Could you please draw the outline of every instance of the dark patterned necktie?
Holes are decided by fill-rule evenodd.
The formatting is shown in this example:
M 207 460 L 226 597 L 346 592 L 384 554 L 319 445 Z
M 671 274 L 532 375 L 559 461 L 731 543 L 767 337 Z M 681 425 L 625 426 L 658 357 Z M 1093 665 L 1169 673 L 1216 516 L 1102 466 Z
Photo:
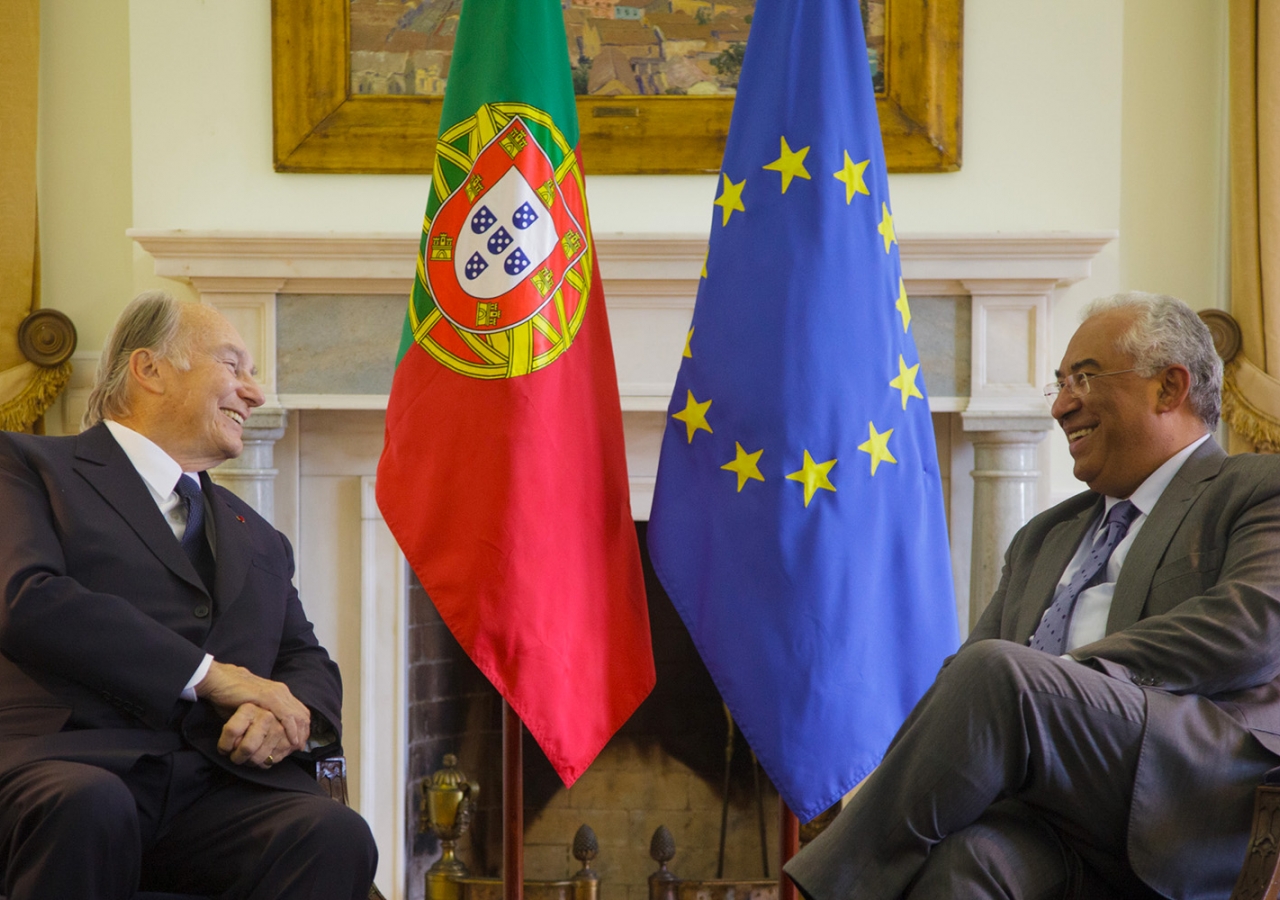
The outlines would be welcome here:
M 1104 570 L 1115 548 L 1125 536 L 1131 524 L 1141 512 L 1128 499 L 1115 504 L 1107 515 L 1102 528 L 1095 538 L 1083 565 L 1055 600 L 1043 617 L 1029 643 L 1032 648 L 1058 655 L 1065 653 L 1069 624 L 1077 599 L 1084 589 L 1092 584 Z
M 178 478 L 175 490 L 187 505 L 187 524 L 181 543 L 183 549 L 191 561 L 211 594 L 213 587 L 215 564 L 210 545 L 207 539 L 204 526 L 204 507 L 201 488 L 195 479 L 183 475 Z

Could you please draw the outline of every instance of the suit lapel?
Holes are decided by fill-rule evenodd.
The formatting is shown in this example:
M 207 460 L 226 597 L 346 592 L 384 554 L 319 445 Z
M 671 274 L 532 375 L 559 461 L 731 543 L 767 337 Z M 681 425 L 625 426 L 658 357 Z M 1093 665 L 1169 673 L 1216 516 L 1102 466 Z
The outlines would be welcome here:
M 198 588 L 207 590 L 190 560 L 184 552 L 142 478 L 104 424 L 98 424 L 77 437 L 75 469 L 122 518 L 164 565 L 176 575 Z
M 1099 517 L 1104 499 L 1100 497 L 1072 518 L 1064 520 L 1048 532 L 1037 555 L 1028 581 L 1025 596 L 1036 602 L 1021 604 L 1019 616 L 1015 624 L 1013 640 L 1025 644 L 1030 638 L 1052 600 L 1057 585 L 1090 525 Z
M 211 516 L 215 541 L 216 570 L 214 592 L 216 608 L 220 613 L 225 612 L 241 593 L 248 571 L 253 549 L 247 537 L 247 528 L 243 520 L 236 514 L 214 486 L 207 473 L 201 473 L 201 484 Z
M 1196 499 L 1220 470 L 1226 455 L 1211 437 L 1193 453 L 1170 482 L 1147 518 L 1129 550 L 1117 581 L 1106 627 L 1108 635 L 1138 622 L 1147 599 L 1155 572 L 1171 541 Z

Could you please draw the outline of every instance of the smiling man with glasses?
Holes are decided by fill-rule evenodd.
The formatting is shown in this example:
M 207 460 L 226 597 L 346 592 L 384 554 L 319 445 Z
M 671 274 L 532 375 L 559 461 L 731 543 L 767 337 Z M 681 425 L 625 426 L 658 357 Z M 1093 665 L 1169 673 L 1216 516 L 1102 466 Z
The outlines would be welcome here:
M 1206 327 L 1186 305 L 1171 297 L 1128 292 L 1091 304 L 1045 394 L 1068 442 L 1076 477 L 1090 489 L 1034 518 L 1013 538 L 997 592 L 969 637 L 904 724 L 883 760 L 831 827 L 786 867 L 809 900 L 912 898 L 1226 897 L 1245 858 L 1253 789 L 1280 760 L 1280 457 L 1226 456 L 1210 435 L 1219 419 L 1222 369 Z

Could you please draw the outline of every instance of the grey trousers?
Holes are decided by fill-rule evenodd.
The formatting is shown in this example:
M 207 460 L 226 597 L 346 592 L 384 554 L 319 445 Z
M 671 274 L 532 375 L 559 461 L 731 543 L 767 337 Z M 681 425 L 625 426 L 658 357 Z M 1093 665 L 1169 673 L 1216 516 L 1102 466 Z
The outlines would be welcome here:
M 943 671 L 898 732 L 883 761 L 829 828 L 784 867 L 808 900 L 940 900 L 954 898 L 1137 898 L 1162 896 L 1146 886 L 1129 866 L 1126 848 L 1130 804 L 1148 707 L 1143 689 L 1079 664 L 1006 641 L 988 640 L 964 648 Z M 1242 777 L 1255 783 L 1275 760 L 1258 745 L 1255 764 Z M 1238 728 L 1247 744 L 1253 743 L 1247 731 L 1222 714 L 1226 728 Z

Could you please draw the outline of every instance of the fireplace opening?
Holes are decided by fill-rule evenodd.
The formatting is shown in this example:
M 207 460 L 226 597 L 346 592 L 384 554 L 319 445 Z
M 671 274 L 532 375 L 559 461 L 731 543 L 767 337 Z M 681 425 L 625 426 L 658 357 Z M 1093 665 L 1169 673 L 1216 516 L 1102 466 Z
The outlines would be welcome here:
M 760 878 L 777 875 L 779 797 L 736 727 L 731 734 L 724 705 L 684 626 L 654 574 L 647 552 L 644 521 L 638 523 L 657 674 L 656 688 L 570 791 L 566 790 L 527 731 L 524 738 L 525 872 L 528 878 L 567 878 L 579 866 L 570 854 L 573 836 L 580 823 L 592 826 L 601 846 L 593 865 L 601 874 L 601 890 L 612 900 L 647 900 L 647 877 L 656 867 L 648 854 L 650 838 L 659 824 L 669 827 L 678 850 L 669 867 L 682 878 L 714 878 L 719 874 L 722 816 L 725 826 L 723 877 Z M 440 854 L 435 837 L 417 832 L 419 788 L 450 752 L 458 757 L 458 767 L 481 788 L 470 829 L 458 844 L 458 854 L 473 875 L 500 876 L 502 832 L 501 787 L 501 698 L 456 643 L 417 580 L 411 576 L 409 597 L 408 776 L 404 797 L 408 810 L 408 898 L 424 897 L 424 872 Z

